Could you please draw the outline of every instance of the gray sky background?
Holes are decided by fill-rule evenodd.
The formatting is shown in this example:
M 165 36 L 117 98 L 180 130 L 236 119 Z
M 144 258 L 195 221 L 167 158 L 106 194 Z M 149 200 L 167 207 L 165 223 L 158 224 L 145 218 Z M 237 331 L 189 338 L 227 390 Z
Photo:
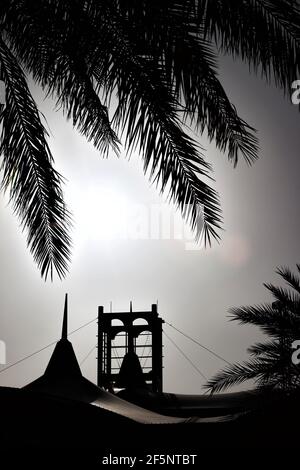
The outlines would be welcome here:
M 112 155 L 106 161 L 65 121 L 60 112 L 53 112 L 54 105 L 50 100 L 42 101 L 42 91 L 34 90 L 42 111 L 46 114 L 52 135 L 50 143 L 56 162 L 56 167 L 66 177 L 65 196 L 75 220 L 73 261 L 67 280 L 44 283 L 26 247 L 25 234 L 21 233 L 18 222 L 2 195 L 0 202 L 1 241 L 0 246 L 1 271 L 0 276 L 0 339 L 6 342 L 8 364 L 14 362 L 60 337 L 64 292 L 69 292 L 70 331 L 97 316 L 97 305 L 104 305 L 107 311 L 112 300 L 114 310 L 126 310 L 132 299 L 134 309 L 146 310 L 158 299 L 161 316 L 232 362 L 246 359 L 246 348 L 260 336 L 256 329 L 229 322 L 227 312 L 230 307 L 270 301 L 270 296 L 261 283 L 281 280 L 273 273 L 276 266 L 284 264 L 292 267 L 300 260 L 298 255 L 300 229 L 298 204 L 300 195 L 298 146 L 300 119 L 298 109 L 280 92 L 249 73 L 246 66 L 227 58 L 222 60 L 221 74 L 224 85 L 241 116 L 259 130 L 261 159 L 250 169 L 242 161 L 235 171 L 225 157 L 203 138 L 199 137 L 199 141 L 207 150 L 207 159 L 213 163 L 216 189 L 220 192 L 224 218 L 224 231 L 221 244 L 210 249 L 197 251 L 186 251 L 183 241 L 165 240 L 134 241 L 130 240 L 101 240 L 101 228 L 106 231 L 109 220 L 99 220 L 95 195 L 103 210 L 103 202 L 112 195 L 115 205 L 122 201 L 150 206 L 165 201 L 144 176 L 140 161 L 134 157 L 128 162 L 123 155 L 118 159 Z M 200 393 L 203 380 L 165 337 L 164 390 L 185 393 Z M 31 359 L 0 374 L 0 386 L 22 386 L 40 375 L 44 370 L 52 350 L 50 348 Z M 192 359 L 207 377 L 218 371 L 223 364 L 166 327 L 166 331 Z M 96 342 L 96 323 L 71 336 L 78 359 L 82 360 Z M 95 381 L 96 365 L 95 350 L 81 368 L 85 376 Z

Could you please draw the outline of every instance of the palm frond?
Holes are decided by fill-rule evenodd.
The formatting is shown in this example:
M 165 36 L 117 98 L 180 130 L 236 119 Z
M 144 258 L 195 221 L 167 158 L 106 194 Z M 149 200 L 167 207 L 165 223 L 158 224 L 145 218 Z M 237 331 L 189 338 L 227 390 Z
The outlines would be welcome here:
M 284 331 L 288 334 L 292 331 L 299 331 L 299 316 L 290 312 L 280 312 L 270 304 L 261 304 L 263 305 L 253 306 L 235 307 L 230 309 L 230 319 L 238 321 L 241 324 L 249 324 L 257 326 L 265 333 L 276 338 L 280 337 Z
M 211 244 L 211 236 L 217 239 L 218 235 L 215 228 L 220 228 L 220 212 L 217 193 L 206 184 L 201 178 L 208 176 L 207 170 L 208 166 L 196 148 L 195 143 L 181 130 L 171 103 L 167 98 L 160 100 L 164 95 L 158 82 L 155 91 L 145 87 L 146 83 L 141 80 L 136 81 L 136 76 L 132 76 L 131 93 L 127 93 L 128 79 L 121 84 L 118 89 L 119 103 L 115 117 L 116 121 L 126 128 L 126 145 L 129 151 L 134 150 L 137 146 L 144 159 L 144 169 L 146 173 L 150 167 L 150 178 L 160 185 L 161 191 L 169 189 L 171 198 L 175 201 L 184 216 L 195 231 L 197 240 L 201 237 L 204 228 L 204 241 Z M 123 107 L 124 89 L 127 96 L 127 108 Z M 152 84 L 154 74 L 150 72 Z
M 296 288 L 296 292 L 269 284 L 264 284 L 267 289 L 271 291 L 277 301 L 271 304 L 265 304 L 257 306 L 249 306 L 230 309 L 231 319 L 243 324 L 249 324 L 257 326 L 273 339 L 269 341 L 257 343 L 248 348 L 248 352 L 254 357 L 251 361 L 230 366 L 217 374 L 206 384 L 206 388 L 214 393 L 253 378 L 258 389 L 278 389 L 289 391 L 295 388 L 299 388 L 300 382 L 299 368 L 291 362 L 293 340 L 299 338 L 300 332 L 299 298 L 298 287 L 299 279 L 287 268 L 278 268 L 276 272 L 283 277 L 292 288 Z
M 235 385 L 239 385 L 243 383 L 252 379 L 259 382 L 263 382 L 267 381 L 266 374 L 268 377 L 270 373 L 270 369 L 267 363 L 262 362 L 258 360 L 254 359 L 254 360 L 246 362 L 240 364 L 238 363 L 227 367 L 223 370 L 214 376 L 205 384 L 204 388 L 208 390 L 212 393 L 220 392 Z
M 68 231 L 70 224 L 70 217 L 63 201 L 63 195 L 61 189 L 61 177 L 52 167 L 52 157 L 46 139 L 46 132 L 41 122 L 35 103 L 30 94 L 23 71 L 4 41 L 0 38 L 0 63 L 1 77 L 4 81 L 6 86 L 6 107 L 3 114 L 3 120 L 0 149 L 2 158 L 3 181 L 2 186 L 6 191 L 9 187 L 15 211 L 20 218 L 22 225 L 28 232 L 27 241 L 34 258 L 40 269 L 45 280 L 50 272 L 52 278 L 54 268 L 61 278 L 65 275 L 70 257 L 70 247 L 71 243 Z
M 57 104 L 62 107 L 68 119 L 72 119 L 73 125 L 101 152 L 106 154 L 111 147 L 117 153 L 119 141 L 110 124 L 107 107 L 102 104 L 99 96 L 95 90 L 84 59 L 80 54 L 80 46 L 76 47 L 76 43 L 81 36 L 80 27 L 70 15 L 66 15 L 64 8 L 57 12 L 58 7 L 66 6 L 67 2 L 58 3 L 50 0 L 40 5 L 24 0 L 20 3 L 12 5 L 6 17 L 7 25 L 6 29 L 14 51 L 32 74 L 35 80 L 45 88 L 49 94 L 57 97 Z
M 258 326 L 268 323 L 272 324 L 277 317 L 279 313 L 269 304 L 266 303 L 261 305 L 248 306 L 236 307 L 229 308 L 230 318 L 231 321 L 237 321 L 241 324 L 252 324 Z
M 119 140 L 112 128 L 109 120 L 107 107 L 102 104 L 99 96 L 94 89 L 92 82 L 88 76 L 87 69 L 84 63 L 77 59 L 71 63 L 69 57 L 65 56 L 55 60 L 55 72 L 49 81 L 49 74 L 45 81 L 49 94 L 57 95 L 57 105 L 62 107 L 67 119 L 72 119 L 73 126 L 79 130 L 103 155 L 107 155 L 110 148 L 118 155 L 118 150 Z
M 279 342 L 277 341 L 267 341 L 263 343 L 257 343 L 249 347 L 248 350 L 249 354 L 256 357 L 260 356 L 266 359 L 272 360 L 277 359 L 277 361 L 280 357 L 281 351 L 281 346 Z
M 276 83 L 287 91 L 299 70 L 300 10 L 296 3 L 285 0 L 182 0 L 158 2 L 154 0 L 90 0 L 86 3 L 79 0 L 44 0 L 40 3 L 29 0 L 3 0 L 0 9 L 0 24 L 10 49 L 20 62 L 49 93 L 53 95 L 75 127 L 102 152 L 107 153 L 109 148 L 118 149 L 117 131 L 125 133 L 127 152 L 131 152 L 136 148 L 141 152 L 144 162 L 144 170 L 162 191 L 168 191 L 170 196 L 194 230 L 197 239 L 203 236 L 206 243 L 210 244 L 212 238 L 219 239 L 221 216 L 218 195 L 208 183 L 211 169 L 201 153 L 200 149 L 182 128 L 187 121 L 216 142 L 217 147 L 228 154 L 229 158 L 236 166 L 240 153 L 250 165 L 257 157 L 258 145 L 254 129 L 241 119 L 218 79 L 216 55 L 213 48 L 216 43 L 219 51 L 243 58 L 256 73 L 259 69 L 267 80 L 274 78 Z M 115 96 L 118 102 L 114 118 L 111 123 L 107 107 Z M 275 296 L 283 296 L 284 292 L 277 290 Z
M 299 383 L 299 371 L 292 365 L 290 360 L 285 359 L 284 363 L 280 356 L 262 358 L 258 357 L 246 362 L 234 364 L 221 371 L 214 376 L 205 384 L 204 388 L 208 390 L 212 393 L 217 393 L 225 390 L 233 386 L 241 384 L 250 380 L 253 380 L 258 389 L 273 389 L 271 388 L 282 389 L 297 387 Z
M 205 243 L 211 243 L 211 237 L 219 238 L 216 229 L 220 228 L 220 211 L 217 193 L 206 184 L 200 177 L 208 177 L 209 166 L 198 151 L 193 141 L 182 130 L 176 114 L 177 103 L 162 68 L 158 66 L 154 60 L 138 57 L 123 33 L 122 23 L 118 23 L 119 17 L 113 17 L 112 25 L 103 23 L 101 29 L 97 12 L 95 18 L 90 18 L 90 22 L 94 22 L 94 32 L 93 37 L 97 39 L 97 46 L 89 56 L 90 69 L 100 86 L 104 87 L 108 100 L 113 93 L 117 94 L 118 104 L 113 121 L 118 130 L 126 132 L 126 146 L 129 153 L 137 147 L 143 156 L 145 173 L 150 168 L 150 178 L 160 185 L 162 191 L 169 187 L 171 196 L 195 231 L 197 239 L 204 235 Z
M 255 72 L 260 71 L 269 82 L 273 77 L 276 84 L 286 91 L 290 91 L 290 86 L 294 79 L 299 73 L 300 10 L 298 3 L 287 0 L 249 0 L 245 1 L 235 0 L 204 0 L 199 2 L 201 6 L 201 12 L 204 16 L 204 26 L 207 37 L 214 39 L 223 52 L 238 56 L 248 63 Z
M 189 41 L 179 41 L 180 54 L 174 63 L 176 81 L 175 85 L 178 90 L 178 98 L 182 92 L 185 108 L 185 119 L 189 118 L 196 123 L 196 128 L 202 132 L 206 130 L 210 141 L 214 141 L 217 147 L 228 155 L 229 159 L 236 167 L 240 153 L 250 166 L 258 157 L 258 141 L 254 134 L 255 130 L 239 117 L 235 108 L 229 100 L 219 80 L 213 66 L 216 62 L 216 58 L 212 55 L 211 64 L 209 55 L 213 53 L 202 38 L 189 37 Z
M 175 95 L 182 107 L 183 118 L 191 120 L 202 133 L 206 129 L 209 139 L 215 141 L 218 148 L 227 153 L 230 160 L 237 164 L 239 153 L 243 155 L 246 161 L 250 164 L 257 158 L 257 138 L 253 135 L 254 129 L 249 126 L 238 116 L 235 108 L 230 102 L 217 76 L 216 68 L 217 60 L 210 43 L 203 36 L 203 29 L 195 22 L 196 10 L 192 8 L 193 1 L 164 2 L 159 7 L 151 2 L 131 2 L 120 5 L 123 28 L 135 46 L 135 50 L 140 56 L 155 59 L 164 69 L 166 78 L 170 86 L 174 86 Z
M 300 295 L 297 293 L 283 287 L 277 287 L 272 284 L 268 283 L 262 284 L 271 292 L 276 300 L 281 304 L 283 309 L 287 309 L 291 311 L 300 315 Z
M 276 273 L 280 275 L 286 282 L 290 287 L 292 287 L 300 296 L 300 281 L 298 277 L 287 267 L 281 267 L 277 268 Z M 299 271 L 300 273 L 300 265 L 297 265 Z

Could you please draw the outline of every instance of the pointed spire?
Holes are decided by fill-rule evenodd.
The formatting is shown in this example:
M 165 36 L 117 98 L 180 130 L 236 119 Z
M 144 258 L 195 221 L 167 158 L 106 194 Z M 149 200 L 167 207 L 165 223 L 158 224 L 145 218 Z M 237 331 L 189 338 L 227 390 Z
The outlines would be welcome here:
M 131 314 L 133 310 L 132 309 L 132 301 L 130 301 L 130 312 Z
M 64 312 L 62 330 L 62 339 L 67 339 L 68 333 L 68 295 L 66 292 L 65 297 Z

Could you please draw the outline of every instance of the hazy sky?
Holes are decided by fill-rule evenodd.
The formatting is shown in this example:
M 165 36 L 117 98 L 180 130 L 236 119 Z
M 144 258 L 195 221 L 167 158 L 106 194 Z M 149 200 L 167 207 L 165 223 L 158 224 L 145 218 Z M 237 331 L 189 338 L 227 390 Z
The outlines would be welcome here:
M 4 197 L 0 199 L 1 242 L 0 247 L 1 270 L 0 289 L 0 339 L 6 342 L 8 364 L 13 362 L 53 341 L 60 336 L 64 293 L 69 292 L 70 330 L 74 329 L 97 316 L 97 305 L 104 305 L 107 311 L 112 300 L 114 310 L 127 310 L 132 299 L 134 309 L 146 310 L 158 300 L 160 316 L 211 348 L 230 361 L 238 361 L 247 358 L 246 348 L 259 336 L 257 329 L 240 326 L 228 321 L 227 311 L 230 307 L 270 301 L 270 296 L 261 283 L 279 280 L 274 273 L 276 266 L 284 264 L 293 267 L 298 261 L 300 230 L 298 201 L 300 196 L 298 146 L 300 119 L 297 107 L 290 104 L 280 91 L 268 86 L 255 76 L 249 76 L 247 67 L 227 59 L 222 61 L 221 73 L 224 85 L 242 117 L 259 130 L 261 159 L 250 169 L 242 161 L 235 171 L 223 156 L 200 135 L 199 140 L 207 149 L 207 159 L 213 164 L 216 181 L 215 185 L 221 196 L 225 229 L 220 247 L 215 244 L 213 249 L 194 251 L 187 250 L 183 241 L 167 240 L 135 240 L 109 239 L 115 233 L 119 207 L 123 204 L 150 208 L 165 201 L 144 177 L 140 160 L 134 157 L 129 162 L 123 155 L 118 159 L 112 154 L 106 161 L 65 121 L 60 112 L 53 112 L 54 105 L 50 100 L 42 101 L 42 91 L 34 90 L 42 111 L 46 114 L 51 133 L 50 145 L 56 161 L 56 167 L 66 177 L 65 196 L 75 220 L 73 261 L 66 281 L 43 282 L 26 246 L 26 239 Z M 200 393 L 203 380 L 185 360 L 169 341 L 164 338 L 164 390 L 185 393 Z M 44 370 L 52 350 L 50 348 L 31 359 L 0 374 L 0 386 L 22 386 L 40 375 Z M 207 377 L 218 371 L 223 364 L 166 327 L 166 331 L 191 358 Z M 82 360 L 96 342 L 96 322 L 71 337 L 78 359 Z M 81 368 L 85 376 L 95 381 L 96 363 L 95 350 Z

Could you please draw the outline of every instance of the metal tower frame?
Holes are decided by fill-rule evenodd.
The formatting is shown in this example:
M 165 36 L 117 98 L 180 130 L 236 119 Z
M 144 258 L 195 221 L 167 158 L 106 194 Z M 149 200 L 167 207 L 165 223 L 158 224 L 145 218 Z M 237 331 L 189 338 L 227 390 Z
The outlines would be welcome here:
M 109 388 L 114 386 L 119 373 L 120 367 L 112 367 L 112 361 L 117 359 L 122 360 L 127 352 L 135 352 L 140 359 L 152 358 L 152 366 L 150 369 L 141 364 L 143 374 L 145 381 L 153 392 L 162 392 L 163 386 L 163 357 L 162 326 L 164 322 L 158 315 L 156 304 L 152 304 L 151 311 L 141 311 L 133 312 L 131 303 L 129 312 L 104 312 L 104 306 L 98 306 L 98 346 L 97 369 L 97 385 L 100 387 Z M 125 347 L 113 345 L 113 340 L 120 334 L 125 337 Z M 137 345 L 137 338 L 141 336 L 148 336 L 149 332 L 151 336 L 151 343 L 141 344 Z M 151 345 L 151 355 L 144 356 L 138 354 L 138 348 L 148 349 Z M 118 354 L 113 357 L 112 352 L 119 349 L 125 350 L 123 356 Z M 134 324 L 134 321 L 140 319 L 145 320 L 145 324 Z M 120 320 L 123 325 L 113 325 L 113 320 Z

